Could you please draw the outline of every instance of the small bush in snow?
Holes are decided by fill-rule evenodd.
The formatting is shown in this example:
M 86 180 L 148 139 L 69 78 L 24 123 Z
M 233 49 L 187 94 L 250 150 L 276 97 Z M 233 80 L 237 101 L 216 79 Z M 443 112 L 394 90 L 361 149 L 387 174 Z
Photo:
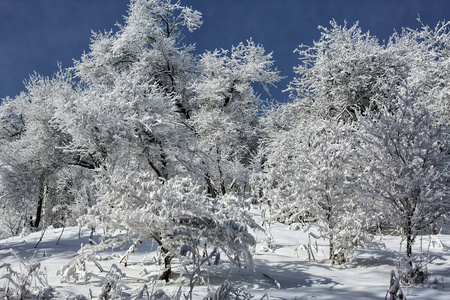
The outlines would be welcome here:
M 392 270 L 391 273 L 390 282 L 390 286 L 386 293 L 385 300 L 386 300 L 389 295 L 389 300 L 395 300 L 397 299 L 406 300 L 406 299 L 400 286 L 400 282 L 398 278 L 396 277 L 395 273 L 396 272 Z
M 236 265 L 252 264 L 252 247 L 257 243 L 248 230 L 248 226 L 260 228 L 240 204 L 240 198 L 231 193 L 215 198 L 210 197 L 192 178 L 175 177 L 164 182 L 154 179 L 150 174 L 134 172 L 126 175 L 116 172 L 109 175 L 108 180 L 112 181 L 102 189 L 103 197 L 98 204 L 94 205 L 86 221 L 90 227 L 103 227 L 109 236 L 114 236 L 119 232 L 125 232 L 121 238 L 106 238 L 97 245 L 86 245 L 79 251 L 78 256 L 71 261 L 61 272 L 64 278 L 77 280 L 81 279 L 79 272 L 84 270 L 83 263 L 89 260 L 95 263 L 95 252 L 118 247 L 133 241 L 137 244 L 140 240 L 153 239 L 158 243 L 164 262 L 164 269 L 160 278 L 168 281 L 171 275 L 171 261 L 175 258 L 180 258 L 180 247 L 192 244 L 193 237 L 201 237 L 201 244 L 205 243 L 220 250 Z
M 429 276 L 427 265 L 432 262 L 435 258 L 431 259 L 416 255 L 411 258 L 407 257 L 402 257 L 396 261 L 396 265 L 398 272 L 400 282 L 407 284 L 420 284 L 428 282 Z
M 119 293 L 122 289 L 122 285 L 118 281 L 126 275 L 118 268 L 116 264 L 113 264 L 110 270 L 106 276 L 104 280 L 101 292 L 99 296 L 99 299 L 103 300 L 116 299 L 122 299 L 122 298 Z
M 3 297 L 6 299 L 50 299 L 53 288 L 49 286 L 47 279 L 46 271 L 44 272 L 40 270 L 41 264 L 32 260 L 26 262 L 20 259 L 16 253 L 11 249 L 10 251 L 17 259 L 20 263 L 20 271 L 15 271 L 11 266 L 11 264 L 4 264 L 0 266 L 1 269 L 5 269 L 6 273 L 1 276 L 0 279 L 6 279 L 7 283 Z
M 253 296 L 245 291 L 243 288 L 236 287 L 232 285 L 232 284 L 229 280 L 225 280 L 221 285 L 214 290 L 209 292 L 208 295 L 202 300 L 232 300 L 230 299 L 239 300 L 248 300 L 252 298 L 253 298 Z

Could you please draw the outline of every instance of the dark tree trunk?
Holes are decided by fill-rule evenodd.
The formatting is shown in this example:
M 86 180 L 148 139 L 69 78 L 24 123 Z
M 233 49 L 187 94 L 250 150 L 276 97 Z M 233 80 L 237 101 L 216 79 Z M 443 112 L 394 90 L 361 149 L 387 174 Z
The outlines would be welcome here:
M 161 280 L 165 280 L 165 282 L 169 282 L 170 278 L 172 278 L 171 265 L 171 260 L 172 260 L 174 256 L 169 254 L 169 250 L 164 247 L 163 246 L 162 239 L 161 241 L 160 237 L 154 236 L 155 241 L 157 242 L 160 247 L 161 251 L 164 255 L 164 267 L 165 265 L 164 272 L 160 275 L 159 279 Z
M 42 181 L 39 191 L 37 208 L 35 221 L 33 225 L 34 228 L 38 228 L 41 221 L 43 207 L 46 194 L 46 186 L 44 181 Z
M 166 255 L 164 259 L 165 268 L 159 279 L 161 280 L 165 280 L 165 282 L 169 282 L 172 277 L 171 266 L 171 261 L 173 257 L 174 256 L 168 255 Z
M 407 258 L 409 259 L 409 263 L 412 268 L 412 246 L 414 242 L 415 236 L 413 232 L 413 227 L 414 225 L 412 220 L 414 212 L 412 208 L 408 214 L 408 216 L 406 230 L 406 250 Z
M 414 241 L 412 236 L 407 236 L 406 239 L 406 250 L 407 258 L 409 259 L 409 263 L 412 268 L 412 246 Z
M 211 180 L 209 174 L 207 174 L 206 173 L 205 178 L 207 185 L 207 191 L 209 195 L 211 195 L 212 198 L 216 198 L 217 196 L 217 192 L 213 185 Z

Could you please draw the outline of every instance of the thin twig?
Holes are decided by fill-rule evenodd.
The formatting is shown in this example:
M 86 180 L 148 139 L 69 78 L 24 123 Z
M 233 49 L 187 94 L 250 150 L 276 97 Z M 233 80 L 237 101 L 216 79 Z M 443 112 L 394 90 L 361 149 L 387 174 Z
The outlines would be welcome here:
M 42 234 L 39 240 L 35 246 L 34 247 L 34 248 L 38 248 L 37 247 L 42 240 L 46 230 L 46 228 L 45 226 L 42 232 Z

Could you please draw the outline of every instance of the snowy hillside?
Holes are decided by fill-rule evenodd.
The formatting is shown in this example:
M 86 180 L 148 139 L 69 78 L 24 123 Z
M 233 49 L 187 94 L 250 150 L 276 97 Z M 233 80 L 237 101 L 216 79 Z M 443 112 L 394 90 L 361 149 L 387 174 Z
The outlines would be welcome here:
M 214 290 L 228 278 L 233 286 L 253 295 L 257 299 L 384 299 L 389 285 L 390 270 L 396 270 L 395 262 L 400 255 L 401 237 L 385 235 L 382 239 L 387 249 L 368 249 L 360 250 L 354 262 L 343 266 L 332 266 L 327 262 L 321 261 L 327 258 L 327 241 L 318 240 L 318 251 L 312 251 L 317 261 L 309 262 L 306 247 L 308 240 L 308 234 L 301 231 L 292 231 L 282 224 L 274 224 L 272 230 L 277 248 L 273 253 L 260 251 L 261 242 L 267 238 L 264 233 L 255 233 L 258 243 L 254 257 L 254 271 L 250 269 L 239 270 L 231 266 L 223 256 L 219 265 L 204 266 L 206 282 L 195 286 L 193 292 L 193 299 L 202 299 L 210 291 Z M 174 263 L 174 278 L 169 284 L 156 280 L 161 268 L 157 263 L 156 243 L 145 240 L 129 258 L 126 267 L 119 263 L 126 249 L 103 252 L 96 257 L 99 264 L 106 271 L 102 272 L 92 263 L 86 264 L 86 277 L 88 281 L 69 282 L 61 283 L 61 276 L 57 275 L 58 271 L 74 257 L 81 245 L 89 242 L 90 231 L 85 229 L 80 232 L 76 227 L 66 228 L 61 236 L 62 228 L 49 228 L 46 231 L 41 242 L 35 247 L 41 236 L 41 232 L 32 233 L 26 236 L 0 240 L 0 261 L 2 278 L 0 283 L 2 298 L 8 287 L 8 280 L 3 276 L 9 273 L 6 264 L 10 264 L 13 271 L 25 273 L 30 262 L 40 263 L 40 272 L 46 273 L 48 283 L 54 290 L 46 292 L 47 298 L 60 299 L 98 299 L 106 282 L 116 276 L 116 285 L 109 294 L 114 299 L 136 299 L 143 286 L 147 284 L 149 296 L 161 288 L 171 297 L 181 286 L 181 293 L 186 296 L 189 291 L 189 277 L 183 269 L 178 261 Z M 443 230 L 440 235 L 419 237 L 414 247 L 417 254 L 422 247 L 422 252 L 436 259 L 428 265 L 429 283 L 415 286 L 401 286 L 407 299 L 448 299 L 450 284 L 450 230 Z M 23 261 L 22 265 L 8 249 L 12 249 Z M 35 278 L 31 284 L 43 288 Z M 10 293 L 16 288 L 9 282 Z M 142 299 L 148 299 L 144 290 Z M 18 282 L 17 278 L 13 276 L 13 281 Z

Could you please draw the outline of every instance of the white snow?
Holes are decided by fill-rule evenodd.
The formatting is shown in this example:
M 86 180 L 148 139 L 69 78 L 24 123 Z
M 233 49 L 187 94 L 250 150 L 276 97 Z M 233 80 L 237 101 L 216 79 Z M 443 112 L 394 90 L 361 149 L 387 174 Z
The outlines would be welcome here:
M 272 231 L 277 248 L 273 253 L 258 251 L 258 246 L 266 237 L 262 232 L 255 233 L 258 243 L 254 257 L 254 271 L 250 268 L 240 270 L 231 266 L 223 256 L 219 265 L 207 266 L 209 283 L 194 287 L 194 299 L 202 299 L 210 288 L 217 288 L 225 279 L 230 279 L 234 286 L 241 287 L 259 299 L 297 299 L 383 299 L 388 291 L 391 269 L 396 271 L 395 260 L 403 254 L 405 244 L 401 245 L 401 236 L 383 236 L 382 240 L 386 245 L 385 249 L 360 249 L 355 261 L 345 266 L 332 266 L 325 260 L 328 256 L 326 240 L 319 240 L 319 249 L 315 256 L 317 260 L 309 263 L 305 245 L 309 242 L 307 232 L 289 230 L 287 226 L 280 224 L 273 224 Z M 52 299 L 75 299 L 78 293 L 89 299 L 98 297 L 108 272 L 113 264 L 117 265 L 124 274 L 118 283 L 122 288 L 121 295 L 126 299 L 132 299 L 131 294 L 146 284 L 149 290 L 164 289 L 168 295 L 172 295 L 181 284 L 183 293 L 189 292 L 187 275 L 179 276 L 184 272 L 176 261 L 173 268 L 175 276 L 171 283 L 166 284 L 156 279 L 162 267 L 156 263 L 156 243 L 145 241 L 129 259 L 126 267 L 118 262 L 128 248 L 112 250 L 98 254 L 99 261 L 105 272 L 101 272 L 94 264 L 86 264 L 86 274 L 92 276 L 88 282 L 61 283 L 61 277 L 57 275 L 58 270 L 72 259 L 82 244 L 89 243 L 90 230 L 84 228 L 79 239 L 79 229 L 75 227 L 65 229 L 60 241 L 56 244 L 63 228 L 50 228 L 46 230 L 42 241 L 34 248 L 41 236 L 41 232 L 32 233 L 23 237 L 12 237 L 0 240 L 0 264 L 9 263 L 16 272 L 20 269 L 20 263 L 8 249 L 13 249 L 24 262 L 32 260 L 41 264 L 41 270 L 46 269 L 50 286 L 54 289 Z M 420 250 L 431 257 L 437 257 L 428 267 L 431 283 L 414 286 L 400 286 L 408 299 L 429 299 L 440 300 L 449 299 L 450 279 L 450 229 L 442 229 L 440 235 L 418 237 L 414 250 L 418 254 Z M 5 292 L 6 279 L 0 279 L 0 295 Z M 0 271 L 1 275 L 5 274 L 7 268 L 3 267 Z M 257 221 L 259 219 L 254 210 Z

